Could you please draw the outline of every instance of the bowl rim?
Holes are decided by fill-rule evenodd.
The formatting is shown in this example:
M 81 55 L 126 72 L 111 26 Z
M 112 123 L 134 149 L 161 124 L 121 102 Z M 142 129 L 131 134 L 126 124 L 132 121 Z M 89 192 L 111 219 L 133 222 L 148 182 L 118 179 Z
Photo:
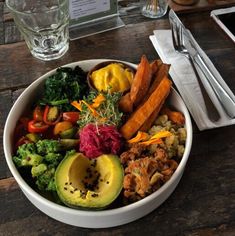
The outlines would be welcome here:
M 182 158 L 176 170 L 169 180 L 162 186 L 157 190 L 145 198 L 133 203 L 120 207 L 111 209 L 95 210 L 84 210 L 71 208 L 67 206 L 60 205 L 52 201 L 47 199 L 30 187 L 20 174 L 12 160 L 10 145 L 10 136 L 7 132 L 13 118 L 13 114 L 15 109 L 24 98 L 26 94 L 43 82 L 47 77 L 54 73 L 58 67 L 49 71 L 38 78 L 25 89 L 20 95 L 14 103 L 8 114 L 5 124 L 4 128 L 3 137 L 3 143 L 5 158 L 8 166 L 11 172 L 17 183 L 23 192 L 29 194 L 39 202 L 49 207 L 62 212 L 70 213 L 74 215 L 89 216 L 98 216 L 102 214 L 102 216 L 108 216 L 117 213 L 119 214 L 139 207 L 149 202 L 166 191 L 172 183 L 176 179 L 181 175 L 187 162 L 191 150 L 193 134 L 192 129 L 192 125 L 190 116 L 186 106 L 184 102 L 176 90 L 173 87 L 174 94 L 181 103 L 183 112 L 187 117 L 185 125 L 187 129 L 186 149 Z M 132 63 L 120 60 L 110 59 L 92 59 L 88 60 L 83 60 L 66 64 L 59 67 L 69 67 L 73 68 L 77 65 L 82 66 L 81 64 L 97 63 L 104 61 L 110 60 L 125 63 L 135 68 L 138 66 Z

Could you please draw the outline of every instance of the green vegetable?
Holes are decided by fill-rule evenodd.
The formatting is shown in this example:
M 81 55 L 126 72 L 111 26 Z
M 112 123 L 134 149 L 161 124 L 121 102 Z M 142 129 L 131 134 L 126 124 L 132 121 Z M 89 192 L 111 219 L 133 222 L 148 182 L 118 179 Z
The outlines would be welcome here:
M 82 99 L 82 97 L 86 95 L 88 90 L 89 90 L 88 85 L 86 79 L 86 73 L 78 66 L 73 69 L 68 67 L 62 67 L 57 69 L 56 73 L 47 78 L 45 82 L 44 91 L 45 91 L 43 97 L 38 104 L 43 105 L 47 105 L 58 106 L 61 110 L 66 111 L 70 111 L 75 109 L 70 105 L 71 101 Z
M 40 164 L 43 160 L 43 157 L 37 153 L 37 151 L 36 147 L 34 143 L 26 143 L 28 144 L 24 144 L 18 147 L 17 154 L 17 155 L 13 157 L 13 161 L 14 161 L 17 167 L 26 166 L 36 166 Z
M 62 154 L 58 153 L 48 153 L 48 154 L 44 156 L 44 158 L 45 162 L 46 162 L 52 165 L 57 166 L 63 158 Z
M 31 174 L 39 190 L 48 191 L 56 191 L 55 186 L 54 180 L 54 176 L 56 168 L 64 157 L 63 153 L 68 149 L 72 149 L 76 143 L 74 141 L 67 144 L 68 140 L 64 143 L 57 140 L 44 139 L 39 141 L 35 143 L 29 143 L 19 146 L 16 155 L 12 158 L 17 167 L 20 168 L 31 167 Z M 73 154 L 74 150 L 67 152 Z
M 33 166 L 31 170 L 32 177 L 36 177 L 44 173 L 47 169 L 47 165 L 43 163 L 42 163 L 37 166 Z
M 62 149 L 60 142 L 58 140 L 42 139 L 44 140 L 39 140 L 36 144 L 38 153 L 44 155 L 48 154 L 49 153 L 57 153 L 61 151 Z
M 36 184 L 39 190 L 53 191 L 57 191 L 56 190 L 54 179 L 55 173 L 55 168 L 50 166 L 48 166 L 47 170 L 42 173 L 42 174 L 37 177 Z
M 121 123 L 122 119 L 123 113 L 120 112 L 118 108 L 118 102 L 121 96 L 121 93 L 111 93 L 113 94 L 107 93 L 103 93 L 105 94 L 101 94 L 105 97 L 105 101 L 101 103 L 99 107 L 95 109 L 99 116 L 94 116 L 89 108 L 84 104 L 82 104 L 82 110 L 80 113 L 79 119 L 77 123 L 81 128 L 85 126 L 86 124 L 90 123 L 94 123 L 98 125 L 102 124 L 113 125 L 119 127 Z M 92 104 L 94 99 L 98 96 L 97 92 L 92 91 L 86 99 L 84 99 L 88 104 Z
M 46 139 L 42 139 L 44 140 L 39 140 L 36 144 L 37 148 L 37 152 L 42 155 L 45 155 L 51 153 L 58 153 L 62 151 L 69 150 L 67 149 L 72 149 L 77 145 L 78 145 L 79 140 L 77 139 L 64 139 L 56 140 Z

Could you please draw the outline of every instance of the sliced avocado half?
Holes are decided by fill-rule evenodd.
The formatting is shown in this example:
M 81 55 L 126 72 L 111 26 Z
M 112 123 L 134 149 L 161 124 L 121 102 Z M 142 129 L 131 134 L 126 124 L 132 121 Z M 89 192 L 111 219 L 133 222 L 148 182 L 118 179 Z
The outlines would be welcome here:
M 90 159 L 86 157 L 80 153 L 76 153 L 66 157 L 60 164 L 57 169 L 55 175 L 55 181 L 58 195 L 62 202 L 67 205 L 71 207 L 83 207 L 92 209 L 96 209 L 103 208 L 109 205 L 117 198 L 121 191 L 123 186 L 123 181 L 124 171 L 118 156 L 114 155 L 102 155 L 94 159 Z

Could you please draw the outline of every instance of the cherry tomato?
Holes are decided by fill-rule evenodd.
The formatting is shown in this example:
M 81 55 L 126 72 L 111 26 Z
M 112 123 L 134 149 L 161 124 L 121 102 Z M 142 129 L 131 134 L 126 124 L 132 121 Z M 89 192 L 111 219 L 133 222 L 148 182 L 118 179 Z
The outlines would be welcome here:
M 31 120 L 28 124 L 28 132 L 33 133 L 42 133 L 46 131 L 49 127 L 50 126 L 46 124 L 41 121 Z
M 16 142 L 15 146 L 15 150 L 17 150 L 18 147 L 22 145 L 27 143 L 31 143 L 31 142 L 27 137 L 23 136 Z
M 64 121 L 69 121 L 74 124 L 76 123 L 79 118 L 79 112 L 64 112 L 62 116 Z
M 37 121 L 43 121 L 43 111 L 42 107 L 38 106 L 36 106 L 33 112 L 33 119 Z
M 54 135 L 57 135 L 64 131 L 69 129 L 73 127 L 72 123 L 68 121 L 62 121 L 60 122 L 59 122 L 55 125 L 54 130 Z
M 48 106 L 48 104 L 45 108 L 43 116 L 43 119 L 44 123 L 48 124 L 49 125 L 53 125 L 57 124 L 60 120 L 62 115 L 61 112 L 60 112 L 58 107 L 54 106 Z

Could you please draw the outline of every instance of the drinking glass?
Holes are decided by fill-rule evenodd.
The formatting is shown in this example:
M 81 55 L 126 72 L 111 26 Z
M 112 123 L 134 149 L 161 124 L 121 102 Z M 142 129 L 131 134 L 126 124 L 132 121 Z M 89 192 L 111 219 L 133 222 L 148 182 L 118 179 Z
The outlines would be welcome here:
M 6 4 L 10 11 L 13 16 L 15 23 L 19 30 L 21 32 L 30 51 L 33 56 L 39 59 L 47 61 L 60 58 L 62 56 L 66 53 L 69 47 L 69 1 L 67 0 L 6 0 Z
M 159 18 L 165 15 L 167 11 L 168 5 L 168 0 L 142 0 L 141 3 L 141 11 L 142 15 L 143 15 L 150 18 Z

